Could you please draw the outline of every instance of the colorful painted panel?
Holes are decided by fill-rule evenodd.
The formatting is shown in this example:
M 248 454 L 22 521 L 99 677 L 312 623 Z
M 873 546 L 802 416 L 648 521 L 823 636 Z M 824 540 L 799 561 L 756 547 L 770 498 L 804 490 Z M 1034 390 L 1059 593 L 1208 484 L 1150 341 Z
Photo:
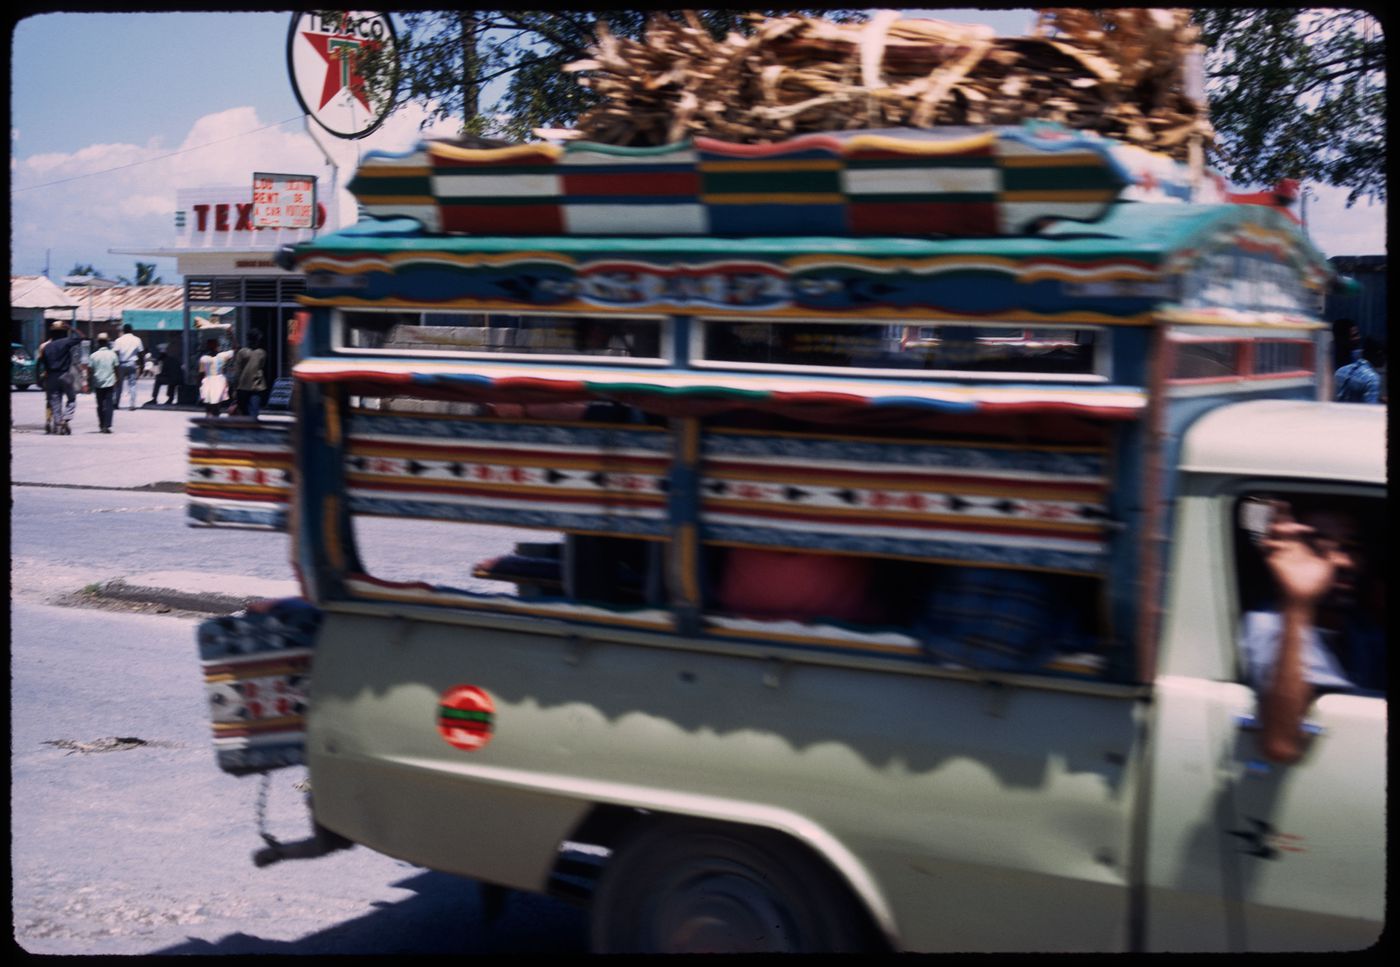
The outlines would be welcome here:
M 1108 471 L 1103 451 L 1079 448 L 931 443 L 716 432 L 704 436 L 701 490 L 702 538 L 714 543 L 828 550 L 1084 573 L 1101 571 L 1107 549 Z
M 352 513 L 444 519 L 620 535 L 665 537 L 667 530 L 667 477 L 671 459 L 665 431 L 601 424 L 550 424 L 356 412 L 350 418 L 345 470 L 349 508 Z
M 198 626 L 197 639 L 211 719 L 217 763 L 225 771 L 237 774 L 263 771 L 302 763 L 309 676 L 316 635 L 322 612 L 302 599 L 286 599 L 270 603 L 266 609 L 206 620 Z
M 293 461 L 290 423 L 241 424 L 237 421 L 192 420 L 189 432 L 189 460 L 186 490 L 188 498 L 187 515 L 192 526 L 254 526 L 285 530 L 288 504 L 293 495 Z
M 1006 413 L 1062 412 L 1113 420 L 1135 420 L 1146 406 L 1146 392 L 1142 387 L 1098 384 L 1072 385 L 1053 383 L 987 383 L 830 377 L 769 372 L 757 373 L 664 369 L 629 370 L 482 360 L 441 361 L 320 357 L 301 361 L 295 368 L 296 378 L 311 383 L 352 382 L 399 391 L 428 390 L 441 393 L 459 392 L 465 400 L 485 396 L 511 400 L 514 393 L 557 394 L 561 398 L 633 399 L 651 396 L 664 398 L 670 409 L 682 409 L 692 400 L 697 410 L 712 409 L 712 403 L 728 401 L 756 408 L 798 406 L 860 408 L 896 408 L 953 413 Z
M 1132 181 L 1104 138 L 1046 125 L 1019 128 L 927 130 L 808 135 L 773 144 L 737 145 L 704 138 L 653 148 L 624 148 L 582 142 L 475 150 L 435 143 L 405 155 L 370 154 L 349 186 L 368 214 L 378 218 L 410 216 L 430 231 L 482 234 L 713 235 L 850 235 L 985 236 L 1024 233 L 1045 218 L 1097 221 Z

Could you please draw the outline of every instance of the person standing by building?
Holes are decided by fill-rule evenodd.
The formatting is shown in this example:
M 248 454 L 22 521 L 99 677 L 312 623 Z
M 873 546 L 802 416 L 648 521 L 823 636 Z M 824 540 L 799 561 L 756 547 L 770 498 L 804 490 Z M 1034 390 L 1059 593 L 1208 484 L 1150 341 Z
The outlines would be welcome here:
M 267 389 L 266 370 L 267 352 L 262 347 L 262 333 L 256 329 L 248 332 L 248 345 L 238 350 L 233 367 L 237 374 L 235 386 L 237 413 L 257 419 L 261 408 L 263 395 Z
M 178 354 L 169 343 L 161 344 L 157 372 L 150 402 L 153 405 L 157 403 L 157 397 L 162 386 L 167 387 L 166 405 L 173 405 L 176 401 L 176 396 L 183 374 Z
M 118 375 L 119 379 L 113 405 L 115 409 L 120 407 L 123 394 L 127 395 L 129 411 L 135 411 L 137 404 L 137 381 L 141 359 L 144 352 L 144 346 L 142 340 L 134 334 L 132 324 L 124 324 L 122 334 L 114 342 L 112 348 L 118 358 Z
M 205 352 L 198 361 L 199 370 L 201 374 L 200 397 L 205 409 L 207 417 L 214 418 L 218 416 L 221 406 L 227 402 L 229 396 L 227 376 L 223 373 L 233 355 L 231 350 L 219 351 L 217 339 L 207 339 L 205 346 Z
M 70 424 L 76 410 L 76 395 L 82 377 L 80 359 L 82 337 L 76 332 L 70 332 L 65 325 L 60 324 L 51 329 L 50 338 L 44 345 L 38 361 L 50 413 L 48 432 L 63 435 L 71 435 Z
M 113 415 L 119 392 L 119 376 L 120 364 L 118 354 L 109 346 L 107 333 L 98 334 L 96 341 L 97 345 L 90 357 L 88 365 L 91 385 L 95 397 L 98 412 L 99 432 L 110 435 Z
M 1381 382 L 1378 374 L 1364 356 L 1362 342 L 1358 328 L 1354 324 L 1347 327 L 1351 361 L 1337 369 L 1334 378 L 1334 400 L 1340 402 L 1379 403 Z

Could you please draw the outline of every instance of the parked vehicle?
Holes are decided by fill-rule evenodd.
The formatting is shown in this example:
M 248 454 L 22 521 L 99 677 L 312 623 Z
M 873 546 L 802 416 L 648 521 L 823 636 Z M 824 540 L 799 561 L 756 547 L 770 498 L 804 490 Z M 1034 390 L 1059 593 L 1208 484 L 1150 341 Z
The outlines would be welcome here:
M 12 355 L 11 382 L 14 389 L 19 390 L 26 390 L 37 382 L 36 359 L 21 343 L 12 343 Z
M 1291 765 L 1265 759 L 1255 742 L 1256 703 L 1236 630 L 1269 592 L 1252 534 L 1254 508 L 1330 498 L 1358 515 L 1367 551 L 1384 554 L 1384 409 L 1327 404 L 1328 330 L 1316 317 L 1329 266 L 1286 217 L 1256 204 L 1114 202 L 1131 179 L 1109 142 L 1060 130 L 994 129 L 948 140 L 927 132 L 806 138 L 775 146 L 424 148 L 407 156 L 370 155 L 350 186 L 375 220 L 296 246 L 288 259 L 307 275 L 311 320 L 295 375 L 293 424 L 192 421 L 191 522 L 287 527 L 304 597 L 205 623 L 199 635 L 220 766 L 236 774 L 306 764 L 314 836 L 258 853 L 260 864 L 359 844 L 425 867 L 589 903 L 596 950 L 1274 950 L 1365 948 L 1385 923 L 1385 693 L 1333 690 L 1312 703 L 1309 748 Z M 980 164 L 1012 187 L 994 199 L 899 194 Z M 723 199 L 667 197 L 685 173 L 728 178 Z M 818 166 L 842 188 L 803 203 L 791 193 Z M 479 525 L 518 528 L 520 546 L 489 551 Z M 424 207 L 435 170 L 451 171 L 449 194 Z M 562 197 L 527 196 L 558 165 Z

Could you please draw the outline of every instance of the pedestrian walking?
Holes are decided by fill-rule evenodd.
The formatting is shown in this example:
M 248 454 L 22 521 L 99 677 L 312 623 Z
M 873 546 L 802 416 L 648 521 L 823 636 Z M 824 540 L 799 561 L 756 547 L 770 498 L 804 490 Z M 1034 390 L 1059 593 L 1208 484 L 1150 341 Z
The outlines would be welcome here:
M 150 403 L 155 405 L 162 385 L 167 388 L 166 405 L 173 405 L 176 401 L 177 389 L 182 382 L 183 370 L 178 353 L 167 343 L 161 345 L 155 382 Z
M 201 374 L 200 397 L 208 417 L 214 418 L 218 416 L 221 406 L 227 403 L 229 397 L 227 380 L 224 371 L 233 355 L 232 350 L 219 351 L 217 339 L 207 339 L 205 346 L 205 352 L 198 361 L 199 370 Z
M 262 346 L 262 333 L 255 329 L 248 333 L 248 345 L 238 350 L 234 357 L 235 383 L 235 396 L 238 413 L 257 419 L 261 408 L 263 396 L 268 387 L 266 376 L 267 352 Z
M 95 398 L 98 412 L 99 433 L 111 434 L 112 420 L 119 392 L 119 355 L 109 346 L 107 334 L 103 333 L 96 337 L 96 348 L 91 354 L 88 365 L 90 382 Z
M 50 413 L 47 432 L 63 435 L 71 435 L 71 423 L 76 411 L 76 397 L 82 377 L 80 358 L 82 337 L 76 332 L 70 332 L 61 324 L 52 329 L 38 361 L 42 381 Z
M 118 359 L 118 380 L 117 390 L 113 406 L 119 408 L 124 394 L 128 397 L 128 411 L 134 411 L 137 406 L 137 381 L 141 359 L 144 353 L 144 345 L 141 339 L 135 335 L 131 324 L 124 324 L 122 333 L 111 346 Z

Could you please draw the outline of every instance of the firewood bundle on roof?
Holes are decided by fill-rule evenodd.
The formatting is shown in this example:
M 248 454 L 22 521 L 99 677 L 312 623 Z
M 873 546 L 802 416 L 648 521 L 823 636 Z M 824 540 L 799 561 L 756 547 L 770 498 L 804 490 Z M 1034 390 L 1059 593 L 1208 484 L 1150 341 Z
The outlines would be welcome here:
M 734 33 L 719 41 L 688 10 L 681 21 L 659 14 L 652 17 L 640 42 L 615 37 L 599 22 L 599 40 L 590 58 L 566 66 L 603 99 L 579 118 L 573 137 L 622 146 L 661 145 L 697 134 L 735 143 L 764 143 L 810 132 L 876 128 L 1014 124 L 1033 119 L 1056 121 L 1074 129 L 1093 131 L 1185 160 L 1191 140 L 1208 145 L 1211 134 L 1200 92 L 1188 93 L 1188 70 L 1197 35 L 1184 10 L 1110 9 L 1042 10 L 1033 37 L 997 38 L 991 28 L 903 18 L 895 11 L 879 11 L 865 24 L 841 24 L 804 16 L 754 18 L 751 36 Z

